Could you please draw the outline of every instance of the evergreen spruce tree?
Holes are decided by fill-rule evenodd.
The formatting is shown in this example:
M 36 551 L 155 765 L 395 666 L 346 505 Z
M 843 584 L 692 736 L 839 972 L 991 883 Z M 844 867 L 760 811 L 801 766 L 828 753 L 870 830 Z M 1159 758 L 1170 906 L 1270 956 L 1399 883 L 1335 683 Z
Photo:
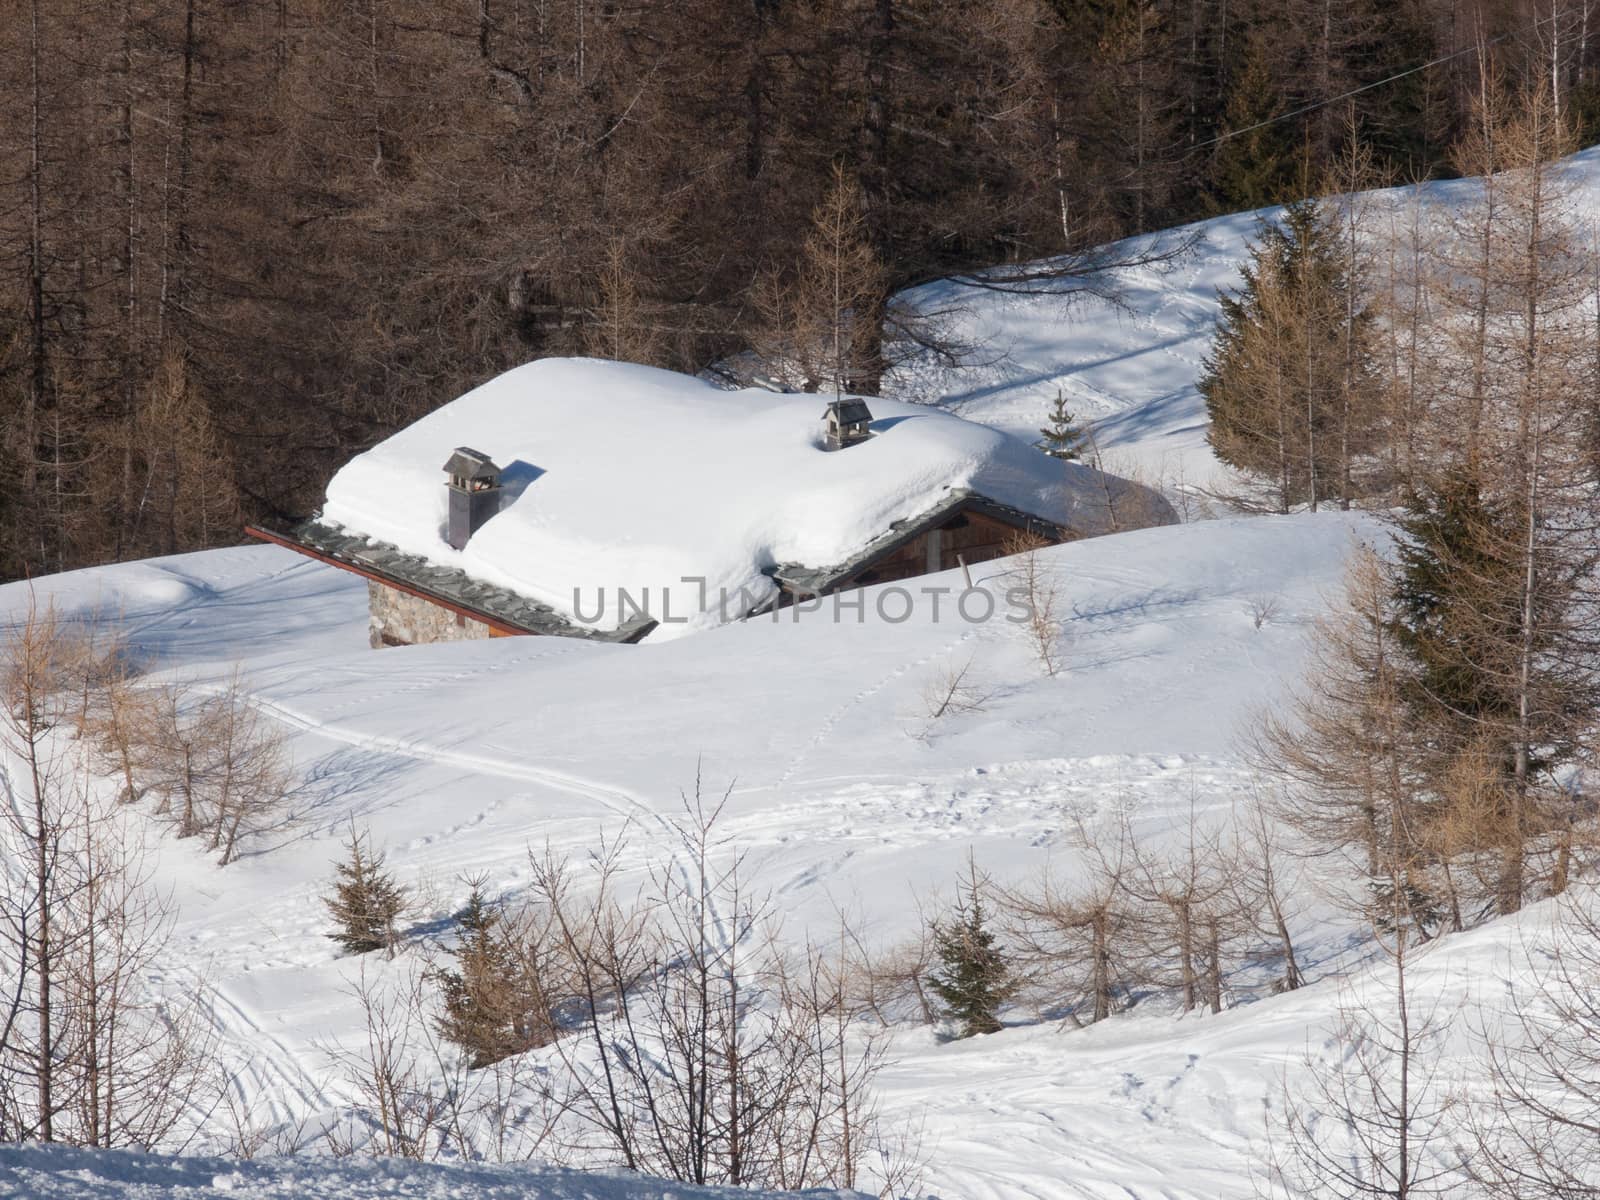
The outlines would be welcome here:
M 358 834 L 353 827 L 345 844 L 347 859 L 337 864 L 333 893 L 323 899 L 336 924 L 335 931 L 327 935 L 349 953 L 361 954 L 381 949 L 392 949 L 397 938 L 395 922 L 406 907 L 406 892 L 384 869 L 384 855 L 368 853 L 365 835 Z
M 1397 609 L 1395 638 L 1413 660 L 1413 679 L 1405 700 L 1430 752 L 1429 776 L 1441 778 L 1462 754 L 1479 754 L 1504 785 L 1512 772 L 1522 679 L 1518 669 L 1528 615 L 1523 609 L 1523 560 L 1518 556 L 1525 519 L 1513 504 L 1494 498 L 1470 468 L 1457 468 L 1412 491 L 1400 516 L 1391 586 Z M 1547 583 L 1536 595 L 1527 636 L 1534 654 L 1530 683 L 1550 708 L 1547 731 L 1530 753 L 1530 771 L 1538 776 L 1579 756 L 1581 722 L 1561 718 L 1593 710 L 1595 691 L 1578 680 L 1567 681 L 1567 665 L 1553 656 L 1551 631 L 1566 628 L 1577 587 L 1574 571 L 1554 561 L 1541 561 Z
M 1273 73 L 1273 51 L 1266 31 L 1257 30 L 1249 36 L 1243 59 L 1230 83 L 1222 122 L 1224 131 L 1231 135 L 1218 144 L 1210 171 L 1212 207 L 1218 212 L 1249 210 L 1280 203 L 1291 195 L 1301 170 L 1293 122 L 1273 121 L 1290 107 Z
M 1497 493 L 1494 478 L 1471 464 L 1445 470 L 1434 480 L 1416 485 L 1396 521 L 1395 559 L 1388 573 L 1394 641 L 1408 659 L 1401 699 L 1414 732 L 1419 789 L 1427 798 L 1425 814 L 1454 854 L 1499 858 L 1502 872 L 1495 901 L 1502 911 L 1514 911 L 1523 898 L 1528 843 L 1555 844 L 1559 858 L 1571 836 L 1570 795 L 1560 784 L 1562 768 L 1581 758 L 1600 692 L 1596 688 L 1587 632 L 1570 644 L 1563 638 L 1580 623 L 1594 558 L 1580 553 L 1566 559 L 1541 547 L 1535 560 L 1535 587 L 1528 587 L 1528 516 L 1519 495 Z
M 1197 385 L 1205 399 L 1211 424 L 1207 437 L 1220 460 L 1261 483 L 1276 510 L 1286 512 L 1295 504 L 1338 498 L 1351 465 L 1368 453 L 1376 438 L 1375 422 L 1365 419 L 1376 392 L 1370 368 L 1370 316 L 1358 308 L 1346 346 L 1348 278 L 1342 233 L 1315 200 L 1287 205 L 1281 224 L 1263 223 L 1236 293 L 1223 296 L 1216 338 Z
M 551 1025 L 535 980 L 528 979 L 499 913 L 486 901 L 480 879 L 471 882 L 468 902 L 458 917 L 462 936 L 450 952 L 456 966 L 435 972 L 442 991 L 443 1010 L 436 1022 L 441 1036 L 468 1052 L 471 1069 L 485 1067 L 544 1041 Z
M 1513 720 L 1516 706 L 1510 685 L 1515 676 L 1514 663 L 1506 660 L 1516 644 L 1520 614 L 1489 602 L 1491 598 L 1515 594 L 1517 565 L 1496 551 L 1516 536 L 1507 516 L 1481 488 L 1473 472 L 1454 469 L 1433 484 L 1422 484 L 1410 493 L 1400 516 L 1391 589 L 1397 605 L 1396 638 L 1415 660 L 1415 680 L 1407 699 L 1415 722 L 1435 729 L 1429 740 L 1448 753 L 1476 737 L 1483 728 Z M 1441 719 L 1454 729 L 1440 729 Z
M 949 920 L 933 924 L 934 943 L 939 964 L 928 980 L 934 992 L 943 1001 L 944 1015 L 958 1026 L 958 1039 L 995 1032 L 1002 1028 L 997 1015 L 1000 1008 L 1016 991 L 1004 954 L 988 924 L 975 872 Z
M 1087 437 L 1087 430 L 1080 425 L 1068 408 L 1064 389 L 1058 388 L 1054 405 L 1047 419 L 1048 425 L 1040 430 L 1041 438 L 1036 445 L 1048 455 L 1065 461 L 1076 461 L 1081 458 L 1079 448 Z

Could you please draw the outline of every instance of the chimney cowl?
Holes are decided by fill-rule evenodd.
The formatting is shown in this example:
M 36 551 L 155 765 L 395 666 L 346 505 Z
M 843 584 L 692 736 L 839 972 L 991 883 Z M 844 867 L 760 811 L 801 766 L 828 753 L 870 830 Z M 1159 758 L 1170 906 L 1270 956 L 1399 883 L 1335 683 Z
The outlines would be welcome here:
M 869 427 L 872 417 L 866 403 L 858 398 L 842 398 L 830 402 L 824 412 L 826 448 L 830 450 L 838 450 L 863 442 L 872 436 Z
M 484 523 L 498 512 L 502 470 L 486 455 L 469 447 L 457 447 L 443 467 L 447 476 L 448 512 L 446 539 L 451 548 L 461 550 Z

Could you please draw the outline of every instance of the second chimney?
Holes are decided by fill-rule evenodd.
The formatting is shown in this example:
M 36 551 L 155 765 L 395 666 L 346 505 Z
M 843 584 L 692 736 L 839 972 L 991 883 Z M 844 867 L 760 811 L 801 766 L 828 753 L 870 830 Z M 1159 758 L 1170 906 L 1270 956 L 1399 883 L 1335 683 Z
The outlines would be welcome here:
M 447 542 L 453 548 L 461 551 L 483 523 L 498 512 L 501 469 L 486 455 L 467 447 L 457 447 L 443 468 L 448 477 L 447 488 L 449 499 Z
M 827 449 L 834 450 L 845 448 L 867 440 L 871 435 L 869 429 L 872 414 L 863 400 L 852 398 L 830 401 L 824 413 Z

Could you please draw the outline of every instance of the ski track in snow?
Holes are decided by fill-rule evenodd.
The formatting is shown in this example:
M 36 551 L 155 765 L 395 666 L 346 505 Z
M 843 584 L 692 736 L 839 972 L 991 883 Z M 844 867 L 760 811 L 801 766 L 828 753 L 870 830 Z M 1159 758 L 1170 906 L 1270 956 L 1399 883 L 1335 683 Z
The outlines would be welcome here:
M 456 768 L 466 774 L 488 776 L 538 785 L 601 804 L 611 813 L 626 820 L 641 816 L 662 824 L 664 817 L 645 801 L 631 792 L 551 770 L 480 754 L 432 746 L 418 740 L 355 731 L 319 717 L 312 717 L 290 706 L 257 693 L 249 693 L 248 701 L 283 725 L 359 749 L 371 750 L 422 762 Z M 454 677 L 464 679 L 478 676 L 478 671 L 466 671 Z M 201 690 L 220 691 L 215 685 Z
M 258 1112 L 251 1112 L 260 1125 L 288 1124 L 325 1106 L 326 1076 L 320 1078 L 304 1065 L 302 1054 L 266 1029 L 258 1017 L 228 994 L 226 986 L 213 986 L 203 993 L 208 997 L 208 1012 L 214 1031 L 226 1043 L 232 1043 L 238 1050 L 228 1059 L 235 1072 L 227 1086 L 233 1091 L 242 1111 L 250 1111 L 263 1101 L 268 1105 L 267 1120 L 262 1121 Z M 190 973 L 195 987 L 204 987 L 204 979 Z M 241 1086 L 242 1080 L 250 1083 L 248 1089 Z

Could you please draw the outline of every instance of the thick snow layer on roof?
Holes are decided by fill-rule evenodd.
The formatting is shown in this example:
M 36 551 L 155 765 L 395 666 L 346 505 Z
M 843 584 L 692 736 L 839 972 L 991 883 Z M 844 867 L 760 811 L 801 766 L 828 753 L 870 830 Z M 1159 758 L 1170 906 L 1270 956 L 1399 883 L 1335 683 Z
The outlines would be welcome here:
M 507 372 L 418 421 L 347 464 L 329 483 L 323 519 L 609 628 L 618 623 L 621 590 L 656 617 L 691 618 L 680 630 L 740 614 L 742 606 L 718 597 L 768 596 L 774 586 L 762 569 L 785 563 L 823 569 L 844 562 L 899 521 L 925 514 L 962 488 L 1088 535 L 1110 532 L 1109 487 L 1120 529 L 1171 523 L 1172 511 L 1155 492 L 1075 464 L 1059 463 L 1017 438 L 927 407 L 872 399 L 872 439 L 845 450 L 823 449 L 825 397 L 724 390 L 689 376 L 637 365 L 585 359 L 546 359 Z M 441 468 L 456 446 L 486 452 L 505 470 L 501 507 L 458 553 L 446 543 L 447 494 Z

